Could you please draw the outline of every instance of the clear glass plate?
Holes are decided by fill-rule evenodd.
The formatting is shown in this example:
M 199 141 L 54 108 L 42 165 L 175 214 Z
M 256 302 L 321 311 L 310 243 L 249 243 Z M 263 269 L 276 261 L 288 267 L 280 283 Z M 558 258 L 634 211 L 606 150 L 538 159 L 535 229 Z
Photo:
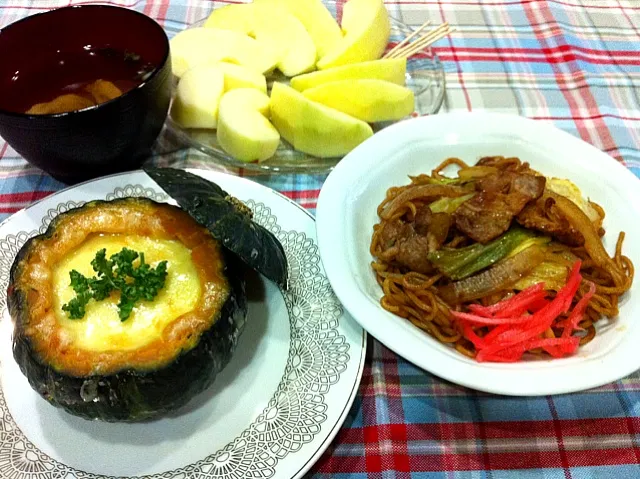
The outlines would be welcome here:
M 343 157 L 325 158 L 318 158 L 296 150 L 283 139 L 274 156 L 262 162 L 246 163 L 235 159 L 227 154 L 218 143 L 215 130 L 183 129 L 169 116 L 167 120 L 167 131 L 180 143 L 204 153 L 214 162 L 223 166 L 273 174 L 284 173 L 328 173 Z M 412 116 L 420 116 L 438 113 L 443 101 L 445 90 L 445 77 L 442 65 L 431 49 L 425 49 L 418 57 L 413 57 L 407 61 L 406 86 L 414 91 L 415 99 L 415 110 Z M 397 19 L 391 17 L 391 41 L 400 42 L 415 30 Z M 325 4 L 334 16 L 336 15 L 336 2 L 325 0 Z M 374 131 L 378 131 L 392 123 L 390 122 L 372 124 Z M 284 77 L 268 77 L 269 85 L 275 80 L 286 81 Z M 192 27 L 202 26 L 203 20 L 192 25 Z

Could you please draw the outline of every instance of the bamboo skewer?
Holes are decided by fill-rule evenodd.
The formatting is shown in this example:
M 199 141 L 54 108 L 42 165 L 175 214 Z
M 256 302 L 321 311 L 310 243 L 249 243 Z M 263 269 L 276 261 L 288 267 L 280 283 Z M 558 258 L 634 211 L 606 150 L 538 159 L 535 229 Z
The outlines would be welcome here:
M 425 37 L 415 42 L 408 48 L 402 51 L 398 52 L 394 58 L 408 58 L 427 48 L 434 43 L 439 40 L 445 37 L 453 31 L 451 30 L 443 30 L 429 37 Z
M 449 25 L 446 22 L 427 34 L 422 36 L 417 40 L 396 51 L 393 55 L 389 55 L 388 58 L 394 58 L 409 57 L 421 50 L 427 47 L 436 41 L 450 33 Z
M 421 36 L 413 42 L 407 42 L 426 26 L 426 23 L 424 24 L 411 35 L 384 56 L 384 58 L 406 58 L 410 57 L 453 32 L 455 30 L 449 27 L 448 22 L 445 22 L 427 34 Z
M 421 26 L 399 43 L 385 55 L 385 58 L 391 58 L 394 53 L 398 50 L 406 46 L 410 40 L 432 23 L 428 20 L 421 25 Z

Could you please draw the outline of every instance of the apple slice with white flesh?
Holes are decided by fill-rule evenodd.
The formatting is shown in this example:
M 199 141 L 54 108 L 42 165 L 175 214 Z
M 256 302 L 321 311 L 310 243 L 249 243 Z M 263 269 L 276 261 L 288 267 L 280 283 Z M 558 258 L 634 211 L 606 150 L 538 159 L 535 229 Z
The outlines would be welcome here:
M 277 52 L 267 45 L 239 32 L 214 28 L 197 27 L 181 31 L 171 39 L 172 68 L 174 75 L 181 77 L 185 72 L 199 64 L 221 61 L 227 61 L 239 64 L 258 72 L 263 73 L 273 70 L 279 59 Z
M 225 80 L 223 71 L 215 65 L 200 65 L 186 72 L 179 81 L 171 109 L 171 117 L 176 123 L 185 128 L 216 129 L 218 121 L 218 108 L 224 89 Z
M 369 123 L 398 120 L 408 116 L 414 111 L 415 101 L 413 91 L 403 86 L 381 80 L 363 79 L 350 79 L 327 83 L 305 90 L 302 95 L 311 100 L 315 101 Z
M 321 0 L 255 0 L 255 4 L 263 3 L 283 6 L 301 22 L 311 37 L 316 47 L 319 59 L 327 54 L 342 38 L 342 32 L 337 22 Z
M 374 134 L 369 124 L 341 112 L 305 98 L 301 93 L 283 83 L 275 82 L 272 87 L 271 98 L 271 119 L 281 136 L 291 143 L 295 149 L 319 157 L 336 157 L 343 156 L 369 137 Z
M 382 0 L 349 0 L 343 8 L 342 29 L 344 35 L 341 41 L 329 52 L 317 62 L 318 69 L 325 69 L 342 65 L 379 59 L 385 51 L 390 35 L 390 20 L 386 9 Z
M 292 78 L 290 83 L 292 87 L 299 91 L 303 91 L 329 82 L 352 79 L 374 79 L 387 81 L 399 85 L 404 86 L 406 81 L 406 58 L 397 58 L 395 59 L 383 59 L 345 65 L 304 74 Z
M 243 162 L 262 161 L 272 157 L 280 143 L 280 136 L 277 129 L 268 121 L 270 100 L 266 94 L 252 88 L 242 88 L 232 90 L 224 94 L 220 102 L 217 138 L 220 145 L 228 154 Z
M 277 4 L 258 3 L 253 5 L 255 22 L 254 27 L 255 39 L 277 52 L 279 59 L 276 67 L 286 76 L 291 77 L 311 70 L 315 68 L 317 57 L 316 47 L 311 37 L 301 22 L 287 10 Z
M 267 86 L 266 77 L 262 74 L 241 65 L 224 62 L 212 63 L 224 72 L 225 86 L 225 91 L 227 91 L 238 88 L 254 88 L 266 94 L 267 92 Z
M 254 36 L 254 27 L 253 4 L 231 4 L 213 10 L 205 22 L 203 26 L 207 28 L 215 28 L 240 32 L 250 36 Z

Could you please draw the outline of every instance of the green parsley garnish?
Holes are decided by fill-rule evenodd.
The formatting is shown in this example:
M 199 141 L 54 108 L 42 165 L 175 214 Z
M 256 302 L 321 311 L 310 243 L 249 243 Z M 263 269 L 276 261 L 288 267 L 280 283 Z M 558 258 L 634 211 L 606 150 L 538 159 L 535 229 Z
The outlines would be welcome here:
M 118 304 L 120 320 L 124 321 L 128 319 L 136 303 L 141 300 L 152 301 L 164 286 L 167 273 L 167 261 L 162 261 L 153 269 L 145 262 L 144 253 L 140 253 L 124 247 L 120 252 L 112 255 L 108 260 L 104 249 L 99 250 L 91 263 L 93 270 L 97 273 L 97 277 L 87 278 L 75 270 L 70 271 L 70 285 L 76 293 L 76 297 L 61 307 L 66 312 L 70 319 L 82 319 L 86 312 L 86 306 L 91 299 L 100 301 L 110 296 L 113 291 L 120 291 L 120 300 Z M 139 264 L 134 266 L 134 261 L 139 258 Z

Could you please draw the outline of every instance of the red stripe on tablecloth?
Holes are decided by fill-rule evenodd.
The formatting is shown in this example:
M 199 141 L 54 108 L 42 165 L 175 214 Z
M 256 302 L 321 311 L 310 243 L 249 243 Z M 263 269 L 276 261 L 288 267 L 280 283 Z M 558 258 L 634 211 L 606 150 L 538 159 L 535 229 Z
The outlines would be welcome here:
M 408 459 L 411 472 L 450 471 L 478 471 L 553 468 L 563 468 L 561 454 L 556 451 L 541 452 L 537 451 L 500 453 L 490 454 L 491 462 L 490 468 L 485 464 L 482 454 L 456 453 L 443 445 L 442 453 L 430 454 L 412 454 Z M 566 464 L 570 467 L 580 467 L 635 464 L 635 457 L 630 450 L 621 449 L 596 449 L 574 450 L 566 452 Z M 314 468 L 316 472 L 327 474 L 336 474 L 341 472 L 364 471 L 369 473 L 382 472 L 378 469 L 370 469 L 368 459 L 360 456 L 339 456 L 329 459 L 325 454 Z
M 523 49 L 517 48 L 509 49 L 485 48 L 441 46 L 432 48 L 440 59 L 446 61 L 486 61 L 501 62 L 546 63 L 554 64 L 571 62 L 580 60 L 599 65 L 640 65 L 640 58 L 636 52 L 618 51 L 602 51 L 587 49 L 581 49 L 573 46 L 563 45 L 564 46 L 535 49 Z M 600 56 L 576 55 L 574 50 Z
M 283 190 L 279 192 L 289 198 L 301 204 L 306 208 L 316 208 L 317 202 L 318 197 L 320 193 L 320 189 L 310 189 L 306 190 L 302 190 L 298 191 L 294 190 Z
M 157 19 L 159 22 L 164 23 L 169 6 L 170 0 L 164 0 L 158 5 L 154 3 L 147 2 L 143 10 L 144 14 Z
M 157 15 L 156 16 L 157 21 L 164 25 L 164 23 L 167 17 L 167 13 L 169 8 L 170 2 L 169 0 L 165 0 L 160 6 L 160 8 Z
M 380 433 L 380 440 L 389 442 L 393 447 L 391 451 L 383 450 L 383 464 L 386 470 L 390 469 L 396 471 L 396 479 L 409 479 L 410 464 L 407 446 L 407 428 L 403 421 L 405 417 L 401 395 L 394 393 L 401 388 L 398 361 L 383 361 L 382 366 L 382 371 L 384 378 L 385 395 L 387 404 L 386 409 L 389 414 L 387 421 L 391 424 L 383 424 Z M 391 359 L 397 356 L 390 349 L 382 348 L 382 358 Z
M 633 58 L 638 63 L 640 63 L 640 59 L 637 52 L 621 50 L 608 50 L 604 51 L 598 49 L 586 48 L 574 45 L 564 45 L 542 48 L 501 48 L 499 49 L 491 47 L 477 47 L 471 48 L 463 46 L 455 50 L 475 52 L 484 52 L 506 54 L 504 53 L 522 54 L 537 53 L 541 55 L 558 54 L 562 54 L 566 52 L 572 53 L 573 50 L 591 54 L 609 57 L 609 55 Z
M 0 194 L 0 203 L 15 203 L 22 202 L 35 201 L 43 198 L 55 192 L 54 189 L 50 191 L 38 191 L 28 192 L 14 193 Z
M 436 53 L 441 61 L 485 61 L 502 63 L 506 61 L 514 62 L 535 63 L 549 63 L 551 64 L 566 63 L 570 61 L 575 61 L 575 59 L 559 58 L 561 59 L 546 58 L 538 58 L 534 57 L 528 58 L 515 57 L 509 58 L 501 58 L 497 55 L 476 55 L 460 54 L 455 51 L 449 52 L 441 52 L 441 47 L 434 49 Z M 638 65 L 639 62 L 631 60 L 623 60 L 613 61 L 614 60 L 608 62 L 598 61 L 590 63 L 605 64 L 632 65 Z
M 150 2 L 145 2 L 144 9 L 143 7 L 143 12 L 145 15 L 152 16 L 153 12 L 154 4 Z
M 557 121 L 568 120 L 572 119 L 577 118 L 584 120 L 592 120 L 602 118 L 611 118 L 629 121 L 640 121 L 640 116 L 636 117 L 625 116 L 621 115 L 609 114 L 583 115 L 578 113 L 574 116 L 530 116 L 529 119 L 542 120 L 548 120 Z
M 28 205 L 25 204 L 24 205 L 6 206 L 0 206 L 0 213 L 5 214 L 12 214 L 17 212 L 21 209 Z
M 320 193 L 320 189 L 310 189 L 306 190 L 281 190 L 280 192 L 284 195 L 290 198 L 295 200 L 302 199 L 317 198 Z
M 0 194 L 0 213 L 14 213 L 27 206 L 31 203 L 46 197 L 54 193 L 56 191 L 35 191 L 33 192 L 16 193 L 4 194 Z
M 382 472 L 382 460 L 379 448 L 379 441 L 378 437 L 379 427 L 374 427 L 372 428 L 365 428 L 363 437 L 365 450 L 365 470 L 370 473 L 373 472 Z
M 393 457 L 393 469 L 398 473 L 407 473 L 411 471 L 410 464 L 410 460 L 407 447 L 408 441 L 406 424 L 391 424 L 388 426 L 389 430 L 390 436 L 394 442 Z M 394 411 L 391 406 L 389 410 Z M 397 474 L 398 479 L 400 479 Z
M 343 9 L 345 1 L 345 0 L 337 0 L 336 3 L 336 20 L 337 20 L 340 25 L 342 21 Z

